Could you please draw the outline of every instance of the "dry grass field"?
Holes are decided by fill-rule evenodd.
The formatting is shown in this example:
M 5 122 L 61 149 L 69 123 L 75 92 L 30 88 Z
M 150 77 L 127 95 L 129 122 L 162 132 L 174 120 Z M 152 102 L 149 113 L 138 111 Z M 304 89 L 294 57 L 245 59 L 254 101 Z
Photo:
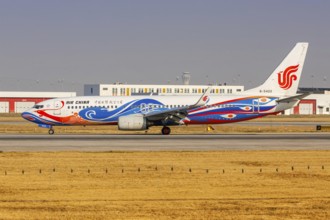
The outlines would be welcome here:
M 84 152 L 30 153 L 0 153 L 0 219 L 330 219 L 330 151 L 218 151 L 216 152 L 112 152 L 92 153 Z

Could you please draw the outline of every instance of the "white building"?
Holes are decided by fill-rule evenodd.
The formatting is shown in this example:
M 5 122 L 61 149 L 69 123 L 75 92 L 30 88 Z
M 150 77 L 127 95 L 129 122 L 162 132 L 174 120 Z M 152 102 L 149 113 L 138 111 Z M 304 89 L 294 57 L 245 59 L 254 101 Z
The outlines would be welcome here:
M 114 84 L 95 84 L 93 85 L 89 84 L 84 86 L 84 95 L 89 96 L 126 96 L 146 94 L 165 95 L 201 95 L 205 90 L 209 86 L 205 85 L 141 85 L 123 84 L 118 83 Z M 312 94 L 301 100 L 299 104 L 294 108 L 285 111 L 285 114 L 289 115 L 292 114 L 330 114 L 330 91 L 325 90 L 321 92 L 324 94 Z M 244 91 L 244 86 L 212 85 L 213 88 L 212 93 L 215 94 L 231 94 L 240 92 Z M 304 88 L 303 92 L 313 92 L 308 89 Z
M 209 87 L 206 85 L 137 85 L 116 83 L 114 84 L 90 84 L 84 85 L 84 96 L 126 96 L 146 94 L 165 95 L 200 95 Z M 212 85 L 213 89 L 212 89 L 211 93 L 216 94 L 231 94 L 240 92 L 244 91 L 244 86 L 215 85 Z
M 330 113 L 330 92 L 325 90 L 323 94 L 312 94 L 306 97 L 302 100 L 301 100 L 297 106 L 291 109 L 285 111 L 285 114 L 288 115 L 294 114 L 301 115 L 311 115 L 320 114 L 325 115 L 323 114 L 329 115 Z
M 19 92 L 5 91 L 1 92 L 0 90 L 0 113 L 21 113 L 35 105 L 35 104 L 45 100 L 54 98 L 63 97 L 74 97 L 76 96 L 76 92 Z

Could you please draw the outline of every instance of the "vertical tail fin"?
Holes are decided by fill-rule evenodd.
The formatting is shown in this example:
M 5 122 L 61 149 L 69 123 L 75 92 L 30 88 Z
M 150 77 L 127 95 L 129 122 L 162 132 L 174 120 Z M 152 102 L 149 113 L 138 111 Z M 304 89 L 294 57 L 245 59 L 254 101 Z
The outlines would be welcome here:
M 295 95 L 297 91 L 305 59 L 308 47 L 308 43 L 297 43 L 291 51 L 284 59 L 281 63 L 274 71 L 266 81 L 260 86 L 246 91 L 246 93 L 254 93 L 271 95 L 290 96 Z

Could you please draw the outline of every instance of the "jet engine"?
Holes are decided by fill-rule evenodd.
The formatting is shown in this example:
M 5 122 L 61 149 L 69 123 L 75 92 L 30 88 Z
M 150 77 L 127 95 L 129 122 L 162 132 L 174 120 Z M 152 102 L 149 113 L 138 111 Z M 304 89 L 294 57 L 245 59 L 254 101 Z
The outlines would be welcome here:
M 135 115 L 122 116 L 118 118 L 118 129 L 121 130 L 146 130 L 148 129 L 147 120 L 143 115 L 139 114 L 135 114 Z

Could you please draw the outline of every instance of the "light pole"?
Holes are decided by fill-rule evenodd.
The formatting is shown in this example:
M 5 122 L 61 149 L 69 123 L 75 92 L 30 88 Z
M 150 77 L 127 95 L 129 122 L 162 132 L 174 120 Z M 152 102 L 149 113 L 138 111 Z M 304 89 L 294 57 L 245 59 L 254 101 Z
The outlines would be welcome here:
M 60 86 L 60 90 L 63 91 L 63 86 L 64 80 L 63 79 L 59 79 L 58 82 Z
M 325 89 L 327 86 L 327 76 L 324 76 L 323 79 Z
M 314 90 L 314 75 L 312 73 L 311 78 L 312 86 L 312 90 Z

